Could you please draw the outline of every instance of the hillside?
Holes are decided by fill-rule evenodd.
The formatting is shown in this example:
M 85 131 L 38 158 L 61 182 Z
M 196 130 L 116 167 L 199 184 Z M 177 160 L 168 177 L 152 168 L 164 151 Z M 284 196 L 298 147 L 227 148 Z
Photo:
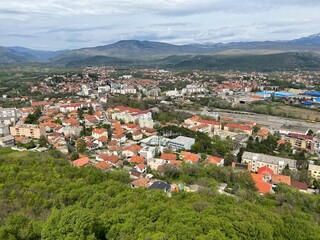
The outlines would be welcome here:
M 6 48 L 12 50 L 16 52 L 23 53 L 30 55 L 39 60 L 47 60 L 51 58 L 53 58 L 64 53 L 67 50 L 53 51 L 49 51 L 35 50 L 27 48 L 16 46 L 14 47 L 8 47 Z
M 13 50 L 2 47 L 0 47 L 0 64 L 14 63 L 25 62 L 32 62 L 36 61 L 36 58 L 35 58 L 29 54 L 25 53 L 21 53 Z
M 207 187 L 199 193 L 176 193 L 169 197 L 161 191 L 140 189 L 131 189 L 127 175 L 119 171 L 104 173 L 91 167 L 79 168 L 72 167 L 58 152 L 42 153 L 16 152 L 8 149 L 0 149 L 0 239 L 53 239 L 57 240 L 70 239 L 210 239 L 263 239 L 267 240 L 276 239 L 319 239 L 320 233 L 319 223 L 320 211 L 320 197 L 301 193 L 288 187 L 280 185 L 277 192 L 274 196 L 261 196 L 251 190 L 245 176 L 235 181 L 226 168 L 215 167 L 198 169 L 195 174 L 193 168 L 185 168 L 183 173 L 185 178 Z M 234 189 L 237 197 L 233 197 L 217 194 L 216 190 L 216 178 L 222 178 Z
M 209 69 L 226 70 L 230 69 L 239 70 L 251 70 L 262 71 L 285 70 L 303 69 L 308 70 L 314 70 L 319 69 L 320 65 L 320 54 L 316 53 L 308 52 L 299 53 L 293 52 L 287 53 L 279 53 L 275 54 L 263 55 L 234 56 L 230 55 L 200 56 L 189 57 L 176 63 L 166 65 L 167 68 L 180 69 L 192 69 L 211 70 Z
M 104 56 L 97 56 L 85 58 L 80 60 L 71 61 L 66 65 L 71 67 L 94 66 L 101 66 L 105 65 L 117 67 L 156 67 L 174 69 L 188 69 L 211 70 L 227 70 L 231 69 L 240 70 L 262 71 L 285 70 L 303 69 L 308 70 L 317 70 L 320 66 L 320 54 L 311 52 L 288 52 L 286 53 L 281 53 L 258 55 L 252 54 L 245 55 L 241 54 L 211 55 L 179 55 L 169 56 L 161 59 L 151 60 L 142 59 L 138 60 L 121 58 L 116 58 Z
M 293 40 L 283 41 L 242 42 L 219 43 L 176 45 L 158 42 L 131 40 L 125 40 L 102 46 L 62 51 L 39 51 L 20 47 L 0 48 L 0 63 L 40 61 L 46 60 L 46 63 L 54 65 L 71 66 L 79 66 L 102 65 L 134 67 L 165 67 L 183 69 L 215 69 L 264 70 L 268 71 L 281 69 L 290 70 L 298 68 L 311 70 L 318 69 L 319 65 L 320 41 L 320 34 L 311 35 L 311 36 Z

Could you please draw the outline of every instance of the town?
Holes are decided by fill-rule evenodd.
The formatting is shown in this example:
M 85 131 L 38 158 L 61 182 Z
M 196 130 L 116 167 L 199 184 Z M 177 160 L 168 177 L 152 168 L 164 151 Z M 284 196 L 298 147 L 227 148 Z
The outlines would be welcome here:
M 320 177 L 320 111 L 320 92 L 316 83 L 319 77 L 318 72 L 297 72 L 255 73 L 194 71 L 187 73 L 177 73 L 166 70 L 147 69 L 139 70 L 120 70 L 110 67 L 85 67 L 81 73 L 47 76 L 36 82 L 27 83 L 29 95 L 23 95 L 15 93 L 3 93 L 1 101 L 12 106 L 0 108 L 0 145 L 18 151 L 33 151 L 44 152 L 54 149 L 64 154 L 75 167 L 83 167 L 92 166 L 104 172 L 111 171 L 125 171 L 130 175 L 132 188 L 162 189 L 170 195 L 174 191 L 197 191 L 204 186 L 187 180 L 183 182 L 174 176 L 178 175 L 181 168 L 191 166 L 226 168 L 231 172 L 240 175 L 250 174 L 257 190 L 261 194 L 273 194 L 278 184 L 286 184 L 306 193 L 318 193 Z M 235 191 L 225 182 L 220 182 L 219 188 L 222 193 L 229 194 Z M 18 102 L 20 107 L 13 106 Z

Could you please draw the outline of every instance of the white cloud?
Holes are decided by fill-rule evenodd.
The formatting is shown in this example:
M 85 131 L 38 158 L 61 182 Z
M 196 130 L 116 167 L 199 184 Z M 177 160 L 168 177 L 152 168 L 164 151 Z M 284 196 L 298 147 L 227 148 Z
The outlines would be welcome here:
M 173 43 L 222 42 L 248 40 L 260 40 L 291 39 L 319 32 L 320 22 L 320 1 L 312 0 L 270 0 L 266 1 L 258 0 L 141 0 L 79 0 L 75 1 L 55 0 L 35 0 L 26 2 L 25 0 L 2 0 L 0 7 L 0 32 L 0 45 L 23 45 L 28 47 L 41 46 L 52 49 L 74 48 L 98 45 L 102 43 L 108 43 L 123 39 L 131 39 L 165 41 Z

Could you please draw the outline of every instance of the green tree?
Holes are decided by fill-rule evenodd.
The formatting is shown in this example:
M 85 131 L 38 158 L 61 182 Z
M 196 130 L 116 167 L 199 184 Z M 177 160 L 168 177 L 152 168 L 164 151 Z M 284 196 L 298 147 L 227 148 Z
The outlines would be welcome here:
M 54 210 L 53 212 L 44 225 L 42 232 L 42 239 L 47 240 L 71 240 L 75 239 L 80 240 L 92 240 L 105 239 L 105 235 L 104 230 L 97 216 L 93 212 L 88 209 L 77 206 L 69 206 L 64 209 L 60 210 Z
M 76 147 L 78 152 L 82 153 L 86 151 L 86 144 L 85 140 L 81 139 L 78 139 L 76 142 Z
M 47 147 L 48 146 L 48 142 L 46 137 L 45 136 L 41 136 L 38 141 L 39 146 L 42 147 Z

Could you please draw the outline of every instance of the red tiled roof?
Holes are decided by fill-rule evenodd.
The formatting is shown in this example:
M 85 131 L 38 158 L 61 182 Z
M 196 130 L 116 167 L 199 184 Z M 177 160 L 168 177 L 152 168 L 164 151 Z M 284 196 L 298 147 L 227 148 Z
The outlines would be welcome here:
M 102 134 L 103 133 L 107 130 L 103 128 L 96 128 L 92 130 L 92 133 Z
M 285 144 L 287 142 L 285 140 L 281 139 L 277 141 L 279 145 L 280 144 Z
M 275 183 L 284 183 L 288 185 L 291 185 L 291 177 L 289 176 L 282 175 L 278 175 L 274 174 L 273 176 L 272 174 L 272 182 Z
M 260 182 L 264 181 L 263 180 L 262 176 L 263 178 L 262 174 L 259 174 L 251 173 L 251 175 L 255 183 Z
M 141 146 L 137 145 L 133 145 L 129 146 L 125 147 L 124 146 L 123 151 L 130 151 L 134 153 L 141 150 L 143 148 Z
M 138 163 L 136 164 L 144 163 L 144 158 L 141 156 L 132 156 L 130 160 L 130 163 Z
M 84 158 L 80 158 L 78 159 L 73 161 L 73 164 L 78 167 L 80 167 L 84 166 L 88 164 L 90 160 L 88 157 L 82 157 Z
M 218 164 L 225 159 L 222 158 L 216 157 L 215 156 L 211 156 L 209 155 L 206 160 L 207 163 L 216 164 Z
M 267 175 L 273 175 L 274 173 L 272 169 L 267 166 L 262 167 L 258 168 L 258 174 Z
M 108 140 L 109 139 L 105 136 L 101 136 L 99 139 L 98 137 L 98 141 L 103 142 L 107 142 Z
M 226 126 L 226 127 L 235 128 L 243 130 L 251 131 L 253 129 L 249 127 L 248 126 L 231 123 L 228 123 Z
M 174 154 L 166 153 L 162 153 L 160 157 L 161 159 L 168 160 L 176 160 L 176 155 Z
M 291 186 L 295 188 L 297 188 L 301 190 L 306 190 L 304 191 L 308 190 L 308 184 L 306 183 L 294 181 L 291 181 Z
M 142 170 L 143 169 L 147 166 L 146 165 L 142 163 L 141 163 L 137 165 L 138 168 Z
M 259 193 L 265 194 L 270 193 L 272 188 L 272 184 L 271 184 L 264 182 L 256 182 L 255 185 L 258 190 Z
M 289 133 L 289 136 L 292 137 L 297 138 L 301 138 L 311 140 L 315 137 L 307 135 L 293 133 Z
M 99 153 L 99 157 L 105 161 L 111 162 L 111 163 L 115 164 L 119 161 L 119 157 L 116 155 L 100 154 Z
M 198 120 L 199 123 L 203 123 L 211 125 L 221 125 L 221 123 L 217 121 L 208 120 L 202 119 Z
M 190 161 L 194 163 L 198 162 L 200 158 L 197 154 L 193 154 L 189 152 L 183 151 L 182 150 L 180 154 L 183 156 L 183 160 L 186 161 Z
M 149 187 L 149 184 L 150 180 L 145 178 L 139 178 L 137 179 L 133 181 L 132 180 L 132 185 L 136 187 L 145 187 L 145 188 Z
M 106 170 L 111 168 L 111 166 L 108 162 L 102 161 L 104 162 L 100 162 L 94 165 L 94 167 L 98 168 L 102 170 Z

